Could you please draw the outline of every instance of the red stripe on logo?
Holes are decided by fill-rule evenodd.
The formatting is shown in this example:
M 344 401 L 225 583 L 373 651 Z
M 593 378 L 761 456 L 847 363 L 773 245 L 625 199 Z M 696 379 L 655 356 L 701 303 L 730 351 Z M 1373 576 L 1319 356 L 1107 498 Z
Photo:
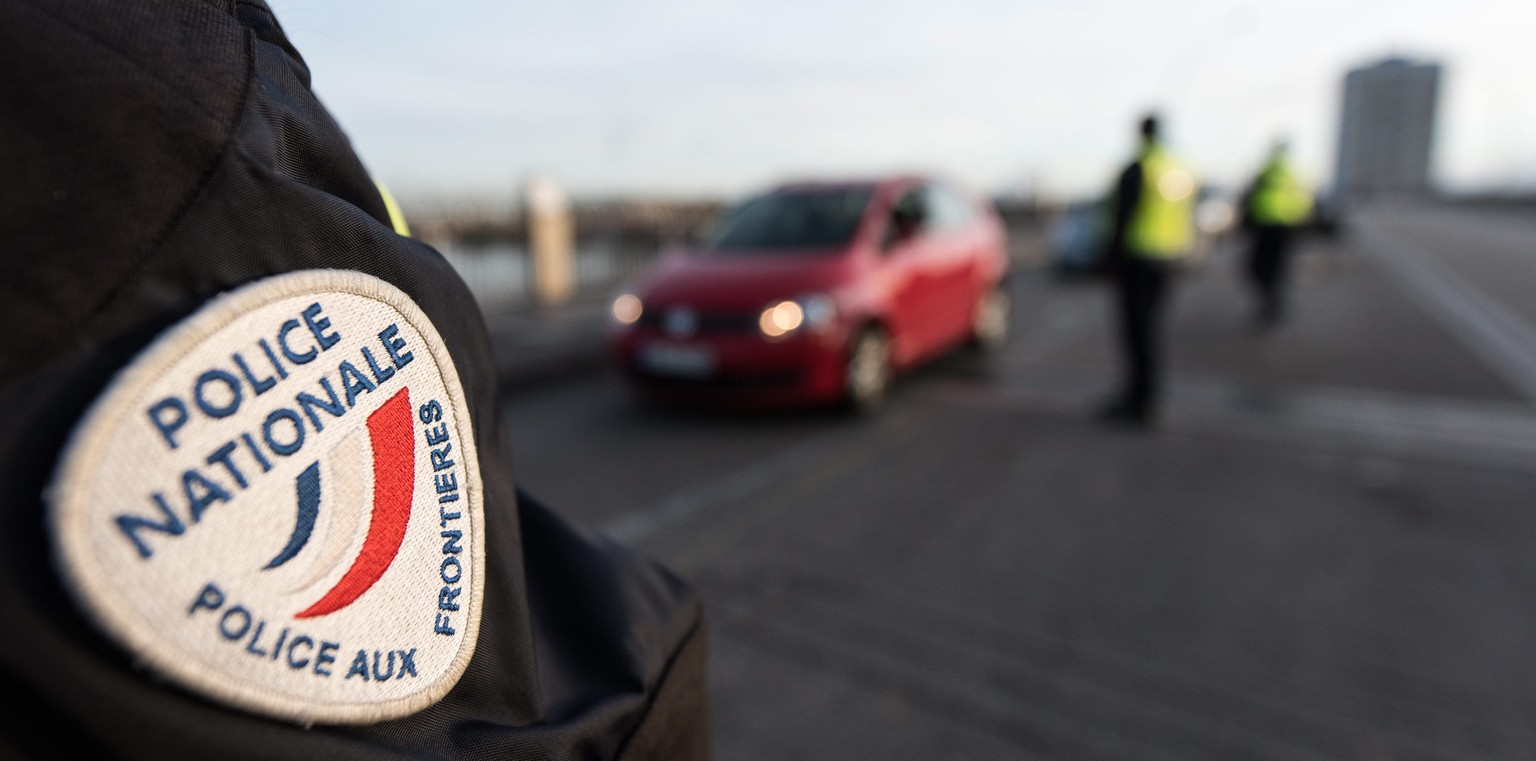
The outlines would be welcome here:
M 373 455 L 374 486 L 371 519 L 359 556 L 335 586 L 319 600 L 295 616 L 300 619 L 322 616 L 340 610 L 355 601 L 378 581 L 393 562 L 402 544 L 411 512 L 414 483 L 414 441 L 408 389 L 403 389 L 369 416 L 367 423 Z

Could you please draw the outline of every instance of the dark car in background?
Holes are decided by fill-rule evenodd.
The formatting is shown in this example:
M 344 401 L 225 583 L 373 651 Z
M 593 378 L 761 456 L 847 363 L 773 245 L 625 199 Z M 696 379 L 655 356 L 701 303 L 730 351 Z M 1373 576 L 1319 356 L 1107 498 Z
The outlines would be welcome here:
M 1091 275 L 1103 272 L 1103 257 L 1107 252 L 1112 210 L 1107 200 L 1070 203 L 1059 214 L 1049 231 L 1050 263 L 1056 274 L 1066 276 Z M 1188 267 L 1200 267 L 1226 242 L 1236 227 L 1237 211 L 1230 195 L 1216 188 L 1206 187 L 1200 190 L 1192 211 L 1195 234 L 1194 244 L 1182 264 Z
M 1346 232 L 1347 224 L 1347 209 L 1342 195 L 1335 189 L 1326 189 L 1315 195 L 1307 227 L 1310 232 L 1330 238 L 1342 237 Z
M 1062 210 L 1050 229 L 1049 240 L 1052 267 L 1059 275 L 1078 275 L 1094 273 L 1100 269 L 1107 235 L 1107 213 L 1102 202 L 1081 202 L 1068 205 Z
M 1006 336 L 1009 301 L 1004 282 L 1008 269 L 1005 234 L 991 206 L 949 185 L 924 178 L 902 177 L 874 181 L 790 184 L 750 198 L 725 213 L 703 244 L 665 256 L 653 271 L 631 283 L 612 303 L 614 354 L 634 386 L 646 396 L 663 401 L 779 405 L 846 401 L 863 410 L 879 406 L 894 375 L 970 341 L 996 347 Z

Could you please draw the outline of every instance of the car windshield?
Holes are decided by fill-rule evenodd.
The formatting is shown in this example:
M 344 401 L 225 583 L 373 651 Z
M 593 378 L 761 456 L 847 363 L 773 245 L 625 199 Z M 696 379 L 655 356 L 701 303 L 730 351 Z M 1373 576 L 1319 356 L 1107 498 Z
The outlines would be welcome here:
M 824 248 L 845 245 L 853 238 L 870 197 L 869 188 L 839 188 L 833 189 L 782 191 L 750 199 L 732 209 L 721 219 L 709 241 L 708 248 L 713 251 L 728 252 L 747 250 L 783 250 Z

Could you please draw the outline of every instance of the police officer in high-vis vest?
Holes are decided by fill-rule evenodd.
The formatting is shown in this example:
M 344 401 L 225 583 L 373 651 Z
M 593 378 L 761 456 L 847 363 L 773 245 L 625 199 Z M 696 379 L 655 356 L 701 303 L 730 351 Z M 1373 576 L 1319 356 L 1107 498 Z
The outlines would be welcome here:
M 1154 422 L 1160 379 L 1160 334 L 1167 296 L 1176 267 L 1193 245 L 1192 207 L 1196 191 L 1195 177 L 1161 145 L 1157 116 L 1147 116 L 1140 125 L 1141 143 L 1138 155 L 1121 174 L 1113 196 L 1111 233 L 1105 258 L 1116 283 L 1120 333 L 1126 373 L 1122 390 L 1101 412 L 1107 420 L 1141 425 Z
M 1290 167 L 1285 142 L 1279 142 L 1246 193 L 1243 204 L 1244 226 L 1252 238 L 1247 272 L 1258 297 L 1257 323 L 1260 328 L 1272 327 L 1283 318 L 1287 267 L 1295 230 L 1307 220 L 1312 207 L 1312 198 Z

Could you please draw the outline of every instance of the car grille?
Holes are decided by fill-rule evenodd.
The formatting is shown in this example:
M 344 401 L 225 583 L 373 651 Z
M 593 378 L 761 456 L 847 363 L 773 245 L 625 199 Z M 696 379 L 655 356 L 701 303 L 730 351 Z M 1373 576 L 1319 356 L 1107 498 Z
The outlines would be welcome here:
M 758 329 L 758 316 L 754 314 L 726 313 L 698 313 L 698 334 L 734 334 L 754 332 Z M 664 315 L 666 310 L 646 311 L 637 323 L 641 326 L 664 332 Z
M 741 391 L 770 390 L 797 385 L 804 382 L 806 377 L 804 372 L 797 370 L 784 371 L 758 375 L 705 378 L 681 378 L 673 376 L 659 375 L 637 370 L 631 370 L 632 376 L 651 388 L 662 391 L 668 390 L 681 391 L 687 390 L 700 391 L 716 390 L 725 391 L 737 390 Z

